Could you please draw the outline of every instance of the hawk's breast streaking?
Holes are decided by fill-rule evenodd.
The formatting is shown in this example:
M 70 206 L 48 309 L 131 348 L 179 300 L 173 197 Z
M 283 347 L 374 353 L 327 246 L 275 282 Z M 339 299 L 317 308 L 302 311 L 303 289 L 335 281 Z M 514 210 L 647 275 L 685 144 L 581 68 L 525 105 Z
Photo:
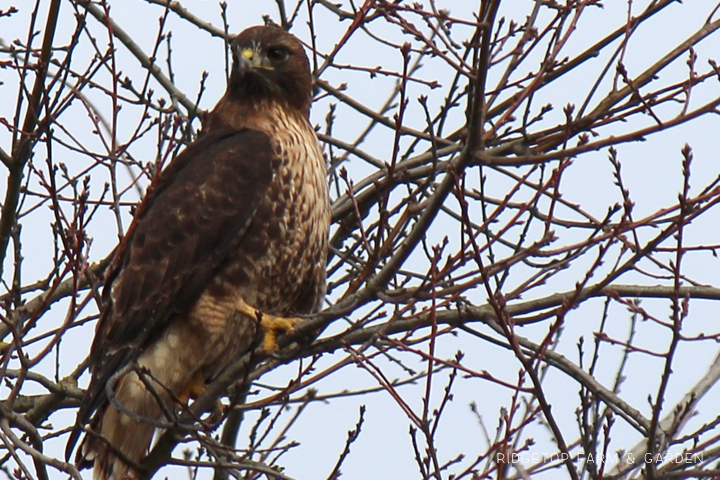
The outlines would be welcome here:
M 91 354 L 92 379 L 78 417 L 78 424 L 88 423 L 103 439 L 87 436 L 83 456 L 95 464 L 95 479 L 125 480 L 138 477 L 132 463 L 138 464 L 146 453 L 156 427 L 142 419 L 165 420 L 165 413 L 234 360 L 256 346 L 263 330 L 271 329 L 265 338 L 271 350 L 274 328 L 289 327 L 281 317 L 317 312 L 323 299 L 330 215 L 325 163 L 309 120 L 312 78 L 302 44 L 290 34 L 274 27 L 255 27 L 243 32 L 231 43 L 234 63 L 227 92 L 206 120 L 201 136 L 171 162 L 148 192 L 120 249 L 106 286 L 106 306 L 99 321 Z M 107 398 L 105 386 L 111 380 L 116 381 L 113 401 Z M 137 370 L 123 373 L 135 363 L 148 374 L 140 377 Z M 78 436 L 77 430 L 68 445 L 69 452 Z M 264 321 L 261 329 L 256 311 Z

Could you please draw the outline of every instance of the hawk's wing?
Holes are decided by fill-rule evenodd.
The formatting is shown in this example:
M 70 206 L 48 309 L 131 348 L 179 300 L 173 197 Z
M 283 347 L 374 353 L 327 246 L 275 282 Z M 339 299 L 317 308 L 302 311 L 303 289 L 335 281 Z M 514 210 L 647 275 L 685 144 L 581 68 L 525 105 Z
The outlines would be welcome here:
M 105 385 L 112 375 L 135 358 L 159 336 L 178 314 L 184 313 L 194 304 L 211 281 L 223 260 L 237 247 L 252 221 L 255 211 L 264 196 L 280 162 L 266 134 L 254 131 L 206 135 L 187 148 L 163 171 L 141 206 L 125 241 L 114 277 L 108 283 L 105 292 L 109 302 L 100 319 L 91 352 L 92 379 L 78 414 L 78 425 L 86 424 L 91 414 L 105 402 Z M 76 429 L 68 445 L 68 456 L 79 434 Z

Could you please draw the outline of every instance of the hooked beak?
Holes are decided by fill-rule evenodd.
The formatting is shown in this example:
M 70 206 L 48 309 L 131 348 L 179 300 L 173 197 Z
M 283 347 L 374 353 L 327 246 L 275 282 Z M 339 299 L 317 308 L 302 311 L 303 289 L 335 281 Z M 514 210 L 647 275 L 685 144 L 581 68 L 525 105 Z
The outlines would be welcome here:
M 252 49 L 246 48 L 241 51 L 238 57 L 239 63 L 239 68 L 242 73 L 253 69 L 258 69 L 275 70 L 264 57 Z

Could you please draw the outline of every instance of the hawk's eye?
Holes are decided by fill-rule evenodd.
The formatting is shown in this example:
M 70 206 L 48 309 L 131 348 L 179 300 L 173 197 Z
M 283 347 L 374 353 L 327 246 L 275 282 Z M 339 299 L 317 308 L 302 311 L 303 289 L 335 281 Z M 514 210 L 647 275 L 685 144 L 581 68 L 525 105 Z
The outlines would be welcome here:
M 282 62 L 286 60 L 290 56 L 290 52 L 287 48 L 283 47 L 270 47 L 267 52 L 267 56 L 271 61 L 278 62 Z

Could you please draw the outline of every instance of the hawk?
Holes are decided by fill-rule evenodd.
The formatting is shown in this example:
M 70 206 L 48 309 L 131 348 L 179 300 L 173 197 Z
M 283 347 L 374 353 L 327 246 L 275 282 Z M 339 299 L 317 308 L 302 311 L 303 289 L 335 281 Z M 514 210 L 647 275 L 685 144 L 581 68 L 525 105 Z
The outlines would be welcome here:
M 226 93 L 205 120 L 202 134 L 169 164 L 150 187 L 118 252 L 103 293 L 106 303 L 97 326 L 90 356 L 91 381 L 78 414 L 78 425 L 91 425 L 79 454 L 81 463 L 93 461 L 95 480 L 127 480 L 139 477 L 132 464 L 138 465 L 146 455 L 157 426 L 190 397 L 195 396 L 231 362 L 258 347 L 263 338 L 265 351 L 276 351 L 275 334 L 280 331 L 292 331 L 294 316 L 316 312 L 324 299 L 330 211 L 325 161 L 308 118 L 312 97 L 312 76 L 302 44 L 292 35 L 278 28 L 261 26 L 246 29 L 231 42 L 233 65 Z M 81 431 L 76 427 L 67 446 L 70 455 Z

